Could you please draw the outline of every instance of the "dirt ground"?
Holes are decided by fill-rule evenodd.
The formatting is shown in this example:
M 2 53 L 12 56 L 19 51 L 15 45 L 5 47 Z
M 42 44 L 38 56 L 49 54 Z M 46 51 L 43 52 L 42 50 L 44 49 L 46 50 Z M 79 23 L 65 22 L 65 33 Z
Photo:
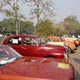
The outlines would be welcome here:
M 74 67 L 76 71 L 76 75 L 75 80 L 80 80 L 80 45 L 75 52 L 76 53 L 69 54 L 69 61 Z

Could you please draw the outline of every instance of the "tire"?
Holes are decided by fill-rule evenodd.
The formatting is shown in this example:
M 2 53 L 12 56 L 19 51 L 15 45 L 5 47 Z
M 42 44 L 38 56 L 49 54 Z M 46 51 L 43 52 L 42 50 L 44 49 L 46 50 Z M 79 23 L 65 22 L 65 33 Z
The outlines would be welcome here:
M 71 53 L 75 53 L 75 51 L 71 50 Z

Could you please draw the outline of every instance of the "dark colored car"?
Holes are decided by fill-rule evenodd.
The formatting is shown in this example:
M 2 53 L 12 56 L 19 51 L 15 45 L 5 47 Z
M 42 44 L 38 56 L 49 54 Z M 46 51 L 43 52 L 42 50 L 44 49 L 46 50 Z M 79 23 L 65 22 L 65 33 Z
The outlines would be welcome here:
M 65 47 L 61 46 L 54 45 L 46 44 L 45 43 L 41 38 L 33 35 L 11 35 L 13 36 L 8 36 L 3 42 L 3 44 L 8 45 L 9 45 L 21 54 L 21 55 L 26 56 L 39 57 L 52 58 L 56 58 L 63 59 L 68 58 L 67 55 Z
M 9 46 L 8 45 L 4 45 L 0 46 L 0 75 L 4 75 L 4 77 L 6 77 L 5 75 L 17 76 L 26 77 L 34 78 L 29 80 L 33 80 L 35 77 L 35 80 L 43 79 L 46 80 L 44 79 L 49 80 L 74 80 L 75 76 L 75 71 L 72 65 L 66 61 L 61 59 L 57 60 L 59 59 L 44 58 L 36 57 L 24 57 L 19 54 L 19 53 Z M 18 77 L 17 77 L 16 78 L 20 78 Z M 3 80 L 4 80 L 4 78 L 2 79 Z M 24 78 L 23 80 L 25 80 Z M 15 77 L 14 79 L 15 80 Z

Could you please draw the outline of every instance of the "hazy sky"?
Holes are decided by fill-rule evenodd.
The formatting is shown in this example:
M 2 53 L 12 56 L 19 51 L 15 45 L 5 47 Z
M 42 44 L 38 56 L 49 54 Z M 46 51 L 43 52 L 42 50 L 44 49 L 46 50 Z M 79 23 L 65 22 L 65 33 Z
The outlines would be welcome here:
M 77 17 L 80 22 L 80 0 L 54 0 L 54 1 L 56 5 L 55 6 L 56 10 L 55 8 L 56 16 L 53 18 L 57 21 L 55 22 L 63 21 L 63 19 L 70 15 L 73 15 L 77 16 Z
M 68 16 L 73 15 L 77 16 L 77 17 L 80 22 L 80 0 L 54 0 L 55 4 L 55 8 L 56 16 L 54 17 L 53 18 L 54 21 L 57 22 L 63 21 L 65 17 L 66 18 Z M 28 15 L 27 16 L 28 13 L 28 9 L 26 8 L 27 9 L 23 8 L 26 6 L 22 6 L 22 10 L 21 10 L 24 15 L 25 13 L 27 17 Z M 1 16 L 0 14 L 0 21 L 3 17 L 2 14 Z

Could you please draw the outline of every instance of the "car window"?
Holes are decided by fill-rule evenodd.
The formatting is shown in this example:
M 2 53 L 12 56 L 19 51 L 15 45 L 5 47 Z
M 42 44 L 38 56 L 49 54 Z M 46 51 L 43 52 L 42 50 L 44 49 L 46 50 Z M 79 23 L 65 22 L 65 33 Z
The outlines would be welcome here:
M 46 43 L 41 37 L 37 37 L 36 40 L 37 40 L 39 44 L 45 44 Z
M 22 38 L 20 37 L 13 37 L 15 38 L 11 38 L 8 43 L 9 44 L 21 44 Z
M 4 60 L 7 60 L 8 58 L 8 54 L 6 54 L 6 52 L 2 49 L 0 47 L 0 67 L 3 63 L 4 65 Z
M 13 61 L 22 57 L 19 53 L 9 46 L 4 46 L 6 47 L 0 47 L 0 66 L 2 66 Z
M 36 45 L 36 41 L 32 38 L 24 38 L 24 44 L 29 45 Z
M 0 58 L 5 57 L 8 55 L 3 51 L 0 50 Z

